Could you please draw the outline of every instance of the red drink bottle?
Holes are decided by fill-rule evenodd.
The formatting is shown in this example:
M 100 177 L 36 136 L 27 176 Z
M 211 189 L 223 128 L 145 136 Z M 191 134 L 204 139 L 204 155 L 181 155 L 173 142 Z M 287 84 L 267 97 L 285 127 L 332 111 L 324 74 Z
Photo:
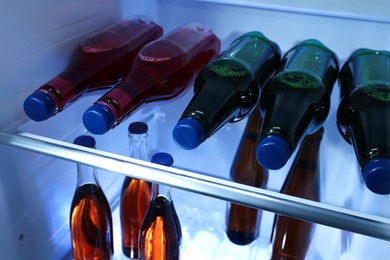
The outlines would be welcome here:
M 181 27 L 158 39 L 144 46 L 139 52 L 136 58 L 132 69 L 124 81 L 97 100 L 95 104 L 86 110 L 83 116 L 83 122 L 88 131 L 94 134 L 104 134 L 112 128 L 117 125 L 127 116 L 142 104 L 156 101 L 173 99 L 187 89 L 194 77 L 211 59 L 217 55 L 220 49 L 220 41 L 212 31 L 199 24 L 194 23 Z
M 171 191 L 170 187 L 153 183 L 152 188 L 152 196 L 149 207 L 142 224 L 139 241 L 140 255 L 140 259 L 147 260 L 178 260 L 180 257 L 180 251 L 182 236 L 181 227 L 171 196 Z M 157 153 L 152 156 L 151 162 L 167 166 L 171 166 L 173 163 L 173 159 L 171 155 L 167 153 Z
M 73 259 L 77 260 L 86 259 L 110 259 L 114 253 L 113 246 L 113 231 L 111 211 L 107 200 L 97 180 L 95 173 L 95 168 L 85 165 L 77 164 L 78 173 L 77 186 L 71 206 L 70 219 L 70 226 L 72 246 L 73 255 Z M 95 148 L 95 138 L 83 135 L 75 139 L 74 143 L 80 145 L 91 148 Z
M 135 259 L 139 258 L 138 240 L 139 234 L 143 219 L 145 215 L 149 205 L 151 197 L 151 183 L 143 180 L 133 178 L 126 176 L 122 186 L 120 202 L 120 216 L 122 240 L 122 250 L 125 255 L 130 258 Z M 130 157 L 142 160 L 147 160 L 148 125 L 143 122 L 134 122 L 129 125 L 128 129 Z
M 88 38 L 75 49 L 68 65 L 64 71 L 39 88 L 24 101 L 24 109 L 26 114 L 33 120 L 38 121 L 42 121 L 47 119 L 63 110 L 64 106 L 73 101 L 85 92 L 107 87 L 111 85 L 116 84 L 126 75 L 132 66 L 135 57 L 140 48 L 149 42 L 161 36 L 163 32 L 162 28 L 153 22 L 137 18 L 130 20 L 122 20 L 107 28 Z

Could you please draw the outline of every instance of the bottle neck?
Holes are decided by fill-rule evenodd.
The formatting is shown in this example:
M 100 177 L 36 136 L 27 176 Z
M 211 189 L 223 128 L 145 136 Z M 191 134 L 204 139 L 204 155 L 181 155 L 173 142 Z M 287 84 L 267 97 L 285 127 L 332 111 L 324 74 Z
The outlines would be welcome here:
M 96 172 L 96 168 L 82 164 L 78 163 L 77 166 L 77 187 L 80 187 L 86 184 L 93 184 L 97 186 L 100 186 L 97 179 Z
M 146 161 L 147 159 L 147 147 L 148 143 L 147 140 L 148 134 L 146 133 L 137 134 L 135 133 L 130 133 L 128 134 L 129 140 L 129 155 L 132 159 L 133 158 Z
M 321 128 L 312 134 L 306 136 L 302 141 L 296 157 L 298 161 L 299 160 L 312 161 L 317 163 L 318 161 L 320 146 L 322 139 L 324 131 L 323 127 L 321 127 Z
M 168 186 L 163 185 L 155 183 L 152 183 L 152 193 L 151 200 L 157 199 L 155 198 L 162 196 L 160 197 L 165 197 L 168 201 L 172 201 L 171 194 L 171 188 Z

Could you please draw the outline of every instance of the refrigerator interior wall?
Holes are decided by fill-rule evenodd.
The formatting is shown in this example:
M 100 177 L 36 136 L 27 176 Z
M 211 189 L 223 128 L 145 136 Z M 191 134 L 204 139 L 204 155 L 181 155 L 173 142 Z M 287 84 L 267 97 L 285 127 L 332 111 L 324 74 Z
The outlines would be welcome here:
M 198 22 L 208 25 L 222 40 L 222 51 L 235 37 L 252 30 L 258 30 L 280 45 L 283 53 L 300 41 L 310 38 L 317 38 L 339 55 L 341 65 L 353 50 L 362 47 L 387 50 L 390 42 L 390 18 L 386 13 L 389 3 L 382 1 L 341 1 L 328 1 L 321 3 L 306 0 L 284 1 L 193 1 L 187 0 L 111 1 L 107 0 L 63 1 L 36 1 L 29 3 L 18 0 L 0 3 L 1 34 L 7 36 L 2 39 L 3 47 L 0 51 L 1 87 L 4 93 L 1 108 L 0 127 L 8 129 L 15 129 L 70 142 L 78 135 L 86 133 L 81 121 L 82 112 L 101 95 L 103 91 L 88 94 L 54 117 L 44 122 L 29 121 L 23 112 L 22 105 L 24 98 L 64 68 L 74 47 L 91 31 L 123 17 L 141 14 L 150 16 L 168 32 L 176 27 L 189 22 Z M 3 233 L 0 243 L 4 259 L 50 259 L 69 258 L 70 243 L 69 224 L 69 210 L 76 183 L 76 167 L 73 163 L 7 146 L 0 145 L 1 158 L 0 169 L 0 229 Z M 127 124 L 137 120 L 147 121 L 150 127 L 150 154 L 159 151 L 169 151 L 175 159 L 175 167 L 187 169 L 226 179 L 246 120 L 227 125 L 194 151 L 181 151 L 170 138 L 172 128 L 193 94 L 191 89 L 181 97 L 169 103 L 144 106 L 114 129 L 102 136 L 96 136 L 98 149 L 124 155 L 128 154 L 127 137 Z M 264 212 L 260 238 L 249 246 L 241 247 L 232 245 L 224 234 L 225 201 L 174 189 L 173 196 L 183 230 L 182 259 L 263 259 L 267 256 L 273 213 Z M 339 95 L 337 83 L 332 94 L 332 108 L 325 126 L 325 136 L 321 150 L 322 158 L 322 202 L 390 218 L 390 196 L 379 196 L 367 191 L 362 182 L 352 147 L 344 142 L 337 132 L 335 118 Z M 317 225 L 314 239 L 307 259 L 385 259 L 390 253 L 389 242 L 351 233 L 328 227 Z M 111 204 L 113 212 L 116 260 L 122 258 L 118 225 L 119 221 L 117 203 L 123 176 L 105 171 L 98 171 L 100 182 Z M 291 160 L 282 170 L 270 172 L 269 189 L 278 191 L 291 164 Z

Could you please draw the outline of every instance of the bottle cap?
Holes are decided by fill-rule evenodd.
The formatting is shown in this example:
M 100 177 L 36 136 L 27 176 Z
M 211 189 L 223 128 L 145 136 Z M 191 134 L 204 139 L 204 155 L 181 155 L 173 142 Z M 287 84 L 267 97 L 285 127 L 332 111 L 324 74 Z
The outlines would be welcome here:
M 376 158 L 369 161 L 365 166 L 362 172 L 367 188 L 373 192 L 379 194 L 390 194 L 390 158 Z
M 144 134 L 148 132 L 148 125 L 146 123 L 139 121 L 135 122 L 133 122 L 129 124 L 128 129 L 128 133 L 131 134 Z
M 154 163 L 166 166 L 172 166 L 174 161 L 173 162 L 173 157 L 168 153 L 163 152 L 159 152 L 154 154 L 151 159 L 151 162 Z
M 87 130 L 93 134 L 103 134 L 110 130 L 114 125 L 115 121 L 115 117 L 112 111 L 106 106 L 102 104 L 94 104 L 94 105 L 90 107 L 84 112 L 83 117 L 83 123 Z
M 56 104 L 52 97 L 48 94 L 44 92 L 38 92 L 35 92 L 26 98 L 24 102 L 24 110 L 28 117 L 35 121 L 42 121 L 47 119 L 54 115 L 56 108 Z
M 197 119 L 188 117 L 180 120 L 179 121 L 174 128 L 172 133 L 174 141 L 182 148 L 188 150 L 194 149 L 202 143 L 205 139 L 205 130 L 203 126 Z
M 82 135 L 75 138 L 75 139 L 73 143 L 79 145 L 91 148 L 95 148 L 96 144 L 96 143 L 95 139 L 91 136 L 87 135 Z
M 264 167 L 268 169 L 275 170 L 282 168 L 287 162 L 290 157 L 291 153 L 289 143 L 285 139 L 280 136 L 276 135 L 269 135 L 262 139 L 259 143 L 256 150 L 256 156 L 259 163 Z

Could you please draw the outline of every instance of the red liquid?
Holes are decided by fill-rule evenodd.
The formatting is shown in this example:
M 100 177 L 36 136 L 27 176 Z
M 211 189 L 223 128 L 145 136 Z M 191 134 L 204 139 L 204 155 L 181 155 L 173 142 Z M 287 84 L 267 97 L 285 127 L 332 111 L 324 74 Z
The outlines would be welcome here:
M 110 85 L 118 83 L 128 72 L 131 68 L 135 57 L 140 48 L 149 42 L 161 36 L 163 32 L 162 28 L 155 23 L 138 19 L 132 20 L 123 20 L 117 23 L 105 30 L 87 39 L 77 47 L 73 54 L 69 64 L 63 72 L 53 79 L 41 87 L 37 90 L 49 93 L 55 101 L 57 106 L 57 112 L 62 110 L 65 105 L 79 96 L 84 92 L 106 87 Z
M 175 260 L 179 259 L 179 255 L 182 236 L 181 229 L 174 207 L 173 203 L 162 196 L 158 196 L 155 200 L 152 201 L 143 223 L 140 235 L 140 259 L 147 260 Z
M 211 31 L 196 24 L 191 24 L 180 28 L 159 39 L 148 44 L 142 48 L 136 58 L 132 69 L 124 81 L 119 85 L 111 90 L 103 96 L 96 102 L 108 106 L 115 116 L 115 124 L 119 124 L 120 121 L 142 104 L 162 100 L 173 99 L 183 92 L 190 84 L 196 74 L 213 58 L 219 53 L 220 47 L 220 41 Z
M 151 183 L 141 180 L 126 177 L 123 183 L 120 208 L 120 217 L 122 225 L 122 250 L 125 255 L 131 258 L 139 258 L 138 245 L 139 231 L 140 231 L 143 219 L 148 209 L 151 196 Z
M 82 186 L 77 188 L 72 202 L 70 220 L 71 235 L 72 239 L 73 259 L 97 259 L 109 259 L 112 257 L 114 250 L 113 251 L 112 222 L 111 211 L 107 200 L 101 188 L 93 184 L 85 184 Z

